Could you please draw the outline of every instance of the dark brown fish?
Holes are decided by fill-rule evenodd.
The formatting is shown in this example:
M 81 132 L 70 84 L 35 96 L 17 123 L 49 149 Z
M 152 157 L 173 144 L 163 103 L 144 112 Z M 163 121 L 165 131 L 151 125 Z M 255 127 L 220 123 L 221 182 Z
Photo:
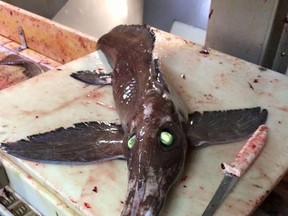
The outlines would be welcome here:
M 171 188 L 181 177 L 187 152 L 189 146 L 200 146 L 219 143 L 228 143 L 247 138 L 252 133 L 267 120 L 267 110 L 262 110 L 258 107 L 249 109 L 209 112 L 188 114 L 177 95 L 165 80 L 158 64 L 158 60 L 153 57 L 153 52 L 155 37 L 152 29 L 148 26 L 136 25 L 127 26 L 122 25 L 116 27 L 98 40 L 97 47 L 105 54 L 114 71 L 110 74 L 95 73 L 90 71 L 82 71 L 72 74 L 73 77 L 84 82 L 97 85 L 107 85 L 112 84 L 115 106 L 120 118 L 121 125 L 109 124 L 96 122 L 80 123 L 71 128 L 65 129 L 61 128 L 54 131 L 32 136 L 14 143 L 2 143 L 2 148 L 7 152 L 13 155 L 30 160 L 73 162 L 81 162 L 102 161 L 114 159 L 127 159 L 129 180 L 125 205 L 121 216 L 157 216 Z
M 16 66 L 20 66 L 24 68 L 23 74 L 28 78 L 30 78 L 36 76 L 49 70 L 48 68 L 42 65 L 27 59 L 18 55 L 14 54 L 11 54 L 0 60 L 0 65 L 7 65 Z

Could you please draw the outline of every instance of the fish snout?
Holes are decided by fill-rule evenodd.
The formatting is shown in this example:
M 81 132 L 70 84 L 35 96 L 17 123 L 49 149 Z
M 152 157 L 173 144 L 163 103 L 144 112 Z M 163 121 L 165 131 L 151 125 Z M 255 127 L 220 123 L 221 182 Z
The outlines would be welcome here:
M 131 186 L 129 181 L 129 187 L 126 201 L 125 206 L 121 214 L 121 216 L 157 216 L 165 200 L 166 195 L 165 197 L 161 196 L 160 191 L 156 189 L 157 185 L 151 185 L 147 182 L 143 184 L 144 183 L 139 183 L 141 184 L 140 188 L 137 182 L 136 185 L 133 181 L 131 184 L 133 184 Z
M 123 210 L 121 216 L 157 216 L 159 213 L 166 199 L 168 193 L 170 189 L 174 183 L 175 176 L 170 176 L 169 174 L 171 170 L 161 170 L 163 169 L 155 170 L 151 166 L 145 176 L 140 177 L 136 178 L 130 173 L 128 185 L 128 189 L 126 197 L 126 202 Z

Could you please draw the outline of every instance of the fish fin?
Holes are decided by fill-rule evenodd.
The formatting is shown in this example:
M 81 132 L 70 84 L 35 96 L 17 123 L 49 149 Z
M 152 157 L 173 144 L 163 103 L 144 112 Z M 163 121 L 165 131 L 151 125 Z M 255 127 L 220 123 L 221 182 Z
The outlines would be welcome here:
M 112 79 L 112 73 L 97 73 L 94 71 L 88 70 L 84 70 L 82 71 L 78 71 L 74 73 L 73 72 L 70 76 L 78 80 L 88 84 L 99 85 L 111 85 Z
M 109 160 L 125 158 L 122 149 L 123 131 L 121 126 L 113 124 L 96 122 L 89 122 L 87 123 L 79 123 L 74 125 L 74 127 L 64 128 L 59 128 L 55 130 L 41 134 L 29 136 L 27 140 L 23 139 L 15 142 L 1 144 L 1 148 L 6 152 L 14 156 L 28 160 L 48 162 L 66 162 L 70 163 L 77 162 L 99 162 Z
M 255 108 L 239 109 L 235 110 L 219 111 L 206 111 L 202 113 L 196 112 L 189 114 L 189 118 L 190 124 L 188 127 L 187 136 L 188 140 L 192 146 L 197 147 L 202 147 L 208 145 L 229 143 L 239 141 L 248 138 L 260 125 L 265 123 L 267 119 L 268 113 L 266 109 L 261 110 L 260 106 Z
M 0 60 L 0 65 L 19 66 L 23 67 L 25 69 L 23 72 L 24 75 L 29 78 L 33 77 L 49 70 L 48 68 L 43 65 L 37 63 L 27 59 L 21 56 L 15 55 L 16 54 L 13 54 L 6 56 L 4 59 Z

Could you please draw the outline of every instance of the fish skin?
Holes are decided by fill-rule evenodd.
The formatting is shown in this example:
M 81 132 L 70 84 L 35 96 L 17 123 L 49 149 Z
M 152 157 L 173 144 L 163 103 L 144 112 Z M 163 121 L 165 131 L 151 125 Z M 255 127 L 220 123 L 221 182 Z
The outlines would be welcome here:
M 187 149 L 187 142 L 183 126 L 184 120 L 188 120 L 188 113 L 180 107 L 176 107 L 172 97 L 171 97 L 167 88 L 164 79 L 159 79 L 160 72 L 155 65 L 155 61 L 153 57 L 153 52 L 155 37 L 154 33 L 149 27 L 141 25 L 135 25 L 131 26 L 117 26 L 107 34 L 101 37 L 97 43 L 97 48 L 101 50 L 106 56 L 109 62 L 114 69 L 112 75 L 112 83 L 113 95 L 117 112 L 124 132 L 123 144 L 124 154 L 127 161 L 129 181 L 125 205 L 123 210 L 120 216 L 157 216 L 171 188 L 177 181 L 181 175 L 184 165 Z M 174 139 L 172 146 L 166 147 L 161 143 L 159 137 L 162 130 L 168 131 L 173 135 Z M 127 144 L 130 137 L 135 134 L 136 136 L 136 141 L 133 148 L 129 149 Z

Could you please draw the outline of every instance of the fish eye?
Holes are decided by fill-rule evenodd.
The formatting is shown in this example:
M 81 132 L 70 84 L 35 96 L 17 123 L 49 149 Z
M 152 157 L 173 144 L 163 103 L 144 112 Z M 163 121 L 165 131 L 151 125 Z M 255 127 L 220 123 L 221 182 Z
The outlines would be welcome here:
M 134 135 L 136 134 L 132 135 L 129 139 L 127 144 L 129 149 L 132 149 L 135 144 L 136 140 L 136 135 Z
M 164 130 L 164 132 L 163 130 L 160 134 L 160 141 L 162 145 L 167 146 L 167 147 L 172 145 L 174 140 L 174 136 L 169 132 Z

